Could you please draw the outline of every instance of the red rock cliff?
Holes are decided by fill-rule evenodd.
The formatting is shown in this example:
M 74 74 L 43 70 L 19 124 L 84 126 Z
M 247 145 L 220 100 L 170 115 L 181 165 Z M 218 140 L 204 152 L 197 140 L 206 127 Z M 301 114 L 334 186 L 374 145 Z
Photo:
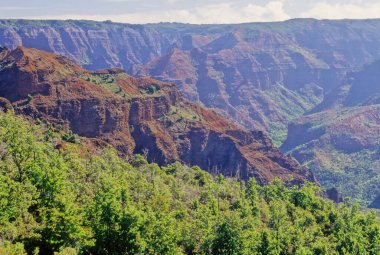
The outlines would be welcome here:
M 162 164 L 178 161 L 191 165 L 198 165 L 202 168 L 214 173 L 220 172 L 230 176 L 237 176 L 242 178 L 255 177 L 261 184 L 277 177 L 288 179 L 294 178 L 295 182 L 301 182 L 306 179 L 314 182 L 313 175 L 290 158 L 283 155 L 261 131 L 249 131 L 212 111 L 203 108 L 187 101 L 181 96 L 175 86 L 148 78 L 134 78 L 117 69 L 102 70 L 93 72 L 83 69 L 64 57 L 37 50 L 20 47 L 14 50 L 0 49 L 0 97 L 5 98 L 11 102 L 16 112 L 61 125 L 88 139 L 96 139 L 111 144 L 124 154 L 145 153 L 149 160 Z

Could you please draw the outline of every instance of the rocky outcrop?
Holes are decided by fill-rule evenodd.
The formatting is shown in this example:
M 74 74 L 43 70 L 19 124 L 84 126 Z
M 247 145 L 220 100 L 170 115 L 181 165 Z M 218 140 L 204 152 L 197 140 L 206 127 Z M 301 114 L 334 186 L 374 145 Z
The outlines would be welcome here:
M 2 49 L 0 53 L 0 96 L 9 100 L 16 112 L 62 126 L 65 130 L 70 129 L 87 141 L 94 141 L 112 145 L 124 154 L 141 153 L 147 156 L 148 160 L 163 164 L 179 161 L 191 165 L 197 165 L 211 172 L 244 178 L 254 177 L 263 184 L 277 177 L 296 183 L 306 180 L 314 181 L 314 177 L 307 169 L 300 166 L 292 159 L 283 155 L 278 149 L 274 148 L 269 138 L 260 131 L 250 131 L 219 115 L 187 101 L 183 98 L 174 85 L 147 78 L 134 78 L 117 69 L 94 71 L 88 71 L 78 66 L 66 58 L 38 50 L 19 47 L 14 50 Z

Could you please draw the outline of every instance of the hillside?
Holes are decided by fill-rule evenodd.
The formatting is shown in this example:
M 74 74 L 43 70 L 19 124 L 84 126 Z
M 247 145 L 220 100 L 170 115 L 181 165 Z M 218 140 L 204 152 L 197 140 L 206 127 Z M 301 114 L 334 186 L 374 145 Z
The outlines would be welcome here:
M 359 71 L 348 73 L 345 78 L 336 88 L 326 95 L 323 101 L 313 109 L 310 113 L 319 112 L 330 109 L 333 109 L 345 107 L 354 107 L 368 105 L 375 105 L 380 103 L 379 97 L 380 95 L 380 90 L 378 74 L 380 70 L 380 61 L 375 61 L 363 66 Z
M 12 255 L 39 254 L 49 255 L 86 254 L 147 254 L 152 255 L 189 254 L 241 255 L 262 254 L 323 254 L 334 255 L 347 254 L 378 255 L 380 246 L 380 224 L 374 212 L 360 212 L 357 206 L 336 205 L 320 196 L 322 190 L 310 182 L 302 187 L 286 188 L 283 182 L 276 180 L 269 185 L 261 187 L 251 178 L 246 185 L 234 179 L 211 175 L 197 167 L 188 167 L 177 163 L 161 167 L 155 164 L 149 164 L 141 155 L 132 156 L 128 161 L 117 156 L 117 152 L 111 148 L 106 148 L 95 155 L 87 146 L 66 142 L 64 132 L 43 124 L 36 126 L 12 114 L 0 113 L 0 144 L 1 148 L 0 169 L 0 254 Z M 62 145 L 57 149 L 57 142 Z
M 91 69 L 115 67 L 127 70 L 133 75 L 154 77 L 160 80 L 176 84 L 186 98 L 212 108 L 250 130 L 261 130 L 268 133 L 275 147 L 282 147 L 282 151 L 290 154 L 315 172 L 320 182 L 327 187 L 338 186 L 345 196 L 351 196 L 363 203 L 370 204 L 380 192 L 378 181 L 379 172 L 378 149 L 378 80 L 380 52 L 380 20 L 327 20 L 298 19 L 282 22 L 237 24 L 233 25 L 197 25 L 170 23 L 139 25 L 86 21 L 48 21 L 0 20 L 0 44 L 12 48 L 22 45 L 65 55 L 82 66 Z M 188 144 L 181 145 L 180 149 L 171 147 L 173 135 L 165 136 L 158 146 L 159 150 L 148 148 L 149 160 L 169 159 L 198 164 L 212 172 L 224 169 L 221 164 L 208 162 L 208 150 L 223 155 L 212 162 L 238 162 L 239 169 L 247 161 L 228 152 L 232 148 L 219 141 L 223 146 L 200 147 L 205 151 L 200 161 L 190 158 L 199 148 L 188 150 Z M 128 137 L 127 132 L 121 136 L 124 141 L 117 141 L 108 135 L 107 142 L 111 141 L 123 151 L 140 152 L 149 146 L 139 140 L 141 146 L 134 145 L 121 149 L 126 142 L 133 144 L 136 139 Z M 255 158 L 254 163 L 264 169 L 268 164 L 271 172 L 276 172 L 272 163 L 262 162 L 257 155 L 246 155 L 248 150 L 238 149 L 237 155 L 245 154 L 244 158 Z M 231 163 L 231 170 L 226 171 L 231 175 L 248 176 Z M 265 135 L 259 144 L 267 144 L 265 151 L 273 147 Z M 174 125 L 171 134 L 183 129 L 182 125 Z M 190 114 L 181 114 L 191 120 L 196 115 L 192 109 Z M 275 174 L 262 177 L 256 174 L 257 179 L 271 179 Z M 281 162 L 281 156 L 276 156 L 275 163 Z M 71 125 L 71 129 L 78 133 L 78 127 Z M 179 120 L 181 115 L 177 115 L 171 122 Z M 199 139 L 205 141 L 204 137 L 213 137 L 208 134 Z M 261 133 L 253 132 L 255 138 Z M 164 133 L 157 129 L 154 133 Z
M 378 75 L 380 71 L 379 61 L 366 66 L 360 71 L 349 74 L 344 82 L 327 96 L 325 100 L 312 111 L 313 113 L 302 117 L 290 124 L 288 137 L 281 148 L 284 152 L 288 152 L 300 162 L 313 169 L 319 181 L 326 187 L 338 187 L 344 194 L 358 199 L 369 204 L 373 201 L 372 206 L 378 206 L 374 199 L 380 195 L 380 139 L 380 112 L 379 99 L 380 91 Z
M 166 81 L 175 82 L 187 98 L 210 107 L 214 107 L 247 127 L 268 131 L 277 146 L 285 140 L 287 123 L 320 103 L 326 94 L 336 87 L 347 73 L 380 58 L 380 20 L 367 20 L 321 21 L 310 19 L 298 19 L 284 22 L 270 23 L 253 23 L 233 25 L 190 25 L 174 23 L 167 23 L 144 25 L 132 25 L 107 22 L 77 21 L 44 21 L 6 20 L 0 21 L 0 45 L 12 48 L 20 45 L 65 55 L 86 68 L 95 69 L 119 67 L 133 74 L 146 75 Z
M 306 168 L 302 167 L 291 158 L 283 155 L 278 149 L 273 146 L 269 138 L 260 131 L 250 131 L 218 115 L 214 112 L 193 104 L 182 98 L 175 86 L 147 78 L 133 78 L 117 68 L 97 71 L 87 71 L 66 58 L 37 50 L 20 47 L 14 50 L 0 49 L 0 95 L 17 113 L 47 122 L 64 130 L 70 130 L 82 137 L 96 148 L 112 144 L 122 155 L 144 154 L 150 162 L 155 162 L 161 165 L 178 161 L 191 165 L 197 165 L 215 174 L 222 173 L 228 176 L 237 176 L 244 179 L 255 177 L 259 183 L 263 184 L 277 177 L 297 183 L 307 180 L 314 181 L 314 177 Z

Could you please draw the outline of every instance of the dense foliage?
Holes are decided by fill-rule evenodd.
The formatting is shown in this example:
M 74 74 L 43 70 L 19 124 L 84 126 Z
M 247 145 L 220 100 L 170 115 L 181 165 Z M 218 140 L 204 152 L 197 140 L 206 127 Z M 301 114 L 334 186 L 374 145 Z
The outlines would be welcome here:
M 120 158 L 113 149 L 106 149 L 99 155 L 88 155 L 81 144 L 62 143 L 61 135 L 48 126 L 32 126 L 18 117 L 2 113 L 0 120 L 0 254 L 144 254 L 284 254 L 373 254 L 380 254 L 380 225 L 373 212 L 364 213 L 359 211 L 357 206 L 335 205 L 319 196 L 323 192 L 312 183 L 301 187 L 286 188 L 283 182 L 275 181 L 270 185 L 260 188 L 252 178 L 246 185 L 236 180 L 219 176 L 213 177 L 197 167 L 188 167 L 177 163 L 163 167 L 147 163 L 143 157 L 137 156 L 129 160 Z

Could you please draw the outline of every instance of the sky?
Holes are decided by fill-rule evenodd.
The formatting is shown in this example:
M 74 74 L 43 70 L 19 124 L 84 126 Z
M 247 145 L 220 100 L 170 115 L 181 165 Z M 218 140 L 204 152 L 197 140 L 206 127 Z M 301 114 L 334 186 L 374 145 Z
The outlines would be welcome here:
M 146 23 L 169 22 L 177 22 L 199 24 L 234 23 L 280 21 L 296 18 L 340 19 L 351 18 L 349 19 L 380 18 L 380 0 L 0 0 L 0 19 L 8 18 L 17 19 L 21 18 L 28 19 L 68 19 L 109 20 L 116 22 L 133 23 L 137 24 Z

